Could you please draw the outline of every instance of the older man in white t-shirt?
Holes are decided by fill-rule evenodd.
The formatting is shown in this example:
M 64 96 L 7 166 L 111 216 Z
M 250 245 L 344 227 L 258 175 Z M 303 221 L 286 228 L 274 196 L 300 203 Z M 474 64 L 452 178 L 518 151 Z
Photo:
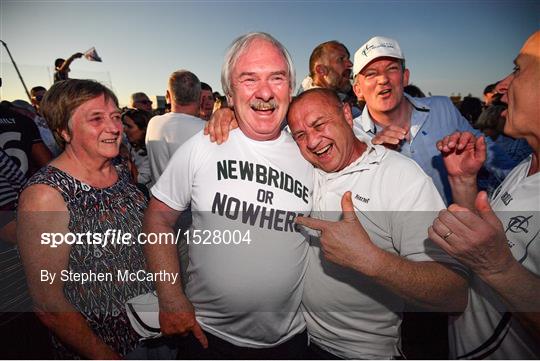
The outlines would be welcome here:
M 193 215 L 192 233 L 188 235 L 189 251 L 188 281 L 184 293 L 180 284 L 156 282 L 159 300 L 161 332 L 166 335 L 192 333 L 194 337 L 185 338 L 179 348 L 183 358 L 303 358 L 307 343 L 304 320 L 300 308 L 304 278 L 307 266 L 308 244 L 304 235 L 294 227 L 294 218 L 310 213 L 313 167 L 304 160 L 290 135 L 279 129 L 285 116 L 294 86 L 294 69 L 289 54 L 279 42 L 266 33 L 250 33 L 237 39 L 227 53 L 222 71 L 223 88 L 235 110 L 240 129 L 232 132 L 229 142 L 222 146 L 211 143 L 201 132 L 180 147 L 151 191 L 153 196 L 145 216 L 143 229 L 145 233 L 170 233 L 179 215 L 191 203 Z M 153 272 L 165 271 L 175 273 L 180 271 L 174 245 L 161 244 L 145 246 L 149 269 Z

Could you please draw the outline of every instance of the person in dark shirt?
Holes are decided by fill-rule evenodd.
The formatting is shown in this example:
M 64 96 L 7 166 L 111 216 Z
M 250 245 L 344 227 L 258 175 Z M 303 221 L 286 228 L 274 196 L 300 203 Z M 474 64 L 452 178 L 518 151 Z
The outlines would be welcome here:
M 55 83 L 59 81 L 65 80 L 69 79 L 70 65 L 74 60 L 82 57 L 84 53 L 77 52 L 69 57 L 68 59 L 59 58 L 55 60 L 55 66 L 54 81 Z
M 0 149 L 6 153 L 20 169 L 26 179 L 38 169 L 45 165 L 52 159 L 52 155 L 48 148 L 44 144 L 37 127 L 33 120 L 26 117 L 11 110 L 4 101 L 0 106 Z

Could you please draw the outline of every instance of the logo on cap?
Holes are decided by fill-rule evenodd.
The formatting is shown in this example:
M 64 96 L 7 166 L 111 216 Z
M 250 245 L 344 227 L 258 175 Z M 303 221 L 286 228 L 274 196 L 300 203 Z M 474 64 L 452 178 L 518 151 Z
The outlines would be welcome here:
M 367 45 L 366 43 L 366 46 L 362 53 L 364 56 L 368 56 L 368 53 L 372 50 L 383 47 L 386 48 L 396 49 L 392 43 L 386 42 L 384 42 L 376 45 Z
M 353 75 L 356 76 L 368 63 L 377 58 L 382 57 L 388 57 L 400 59 L 405 59 L 398 43 L 394 39 L 378 36 L 372 38 L 358 49 L 354 56 Z

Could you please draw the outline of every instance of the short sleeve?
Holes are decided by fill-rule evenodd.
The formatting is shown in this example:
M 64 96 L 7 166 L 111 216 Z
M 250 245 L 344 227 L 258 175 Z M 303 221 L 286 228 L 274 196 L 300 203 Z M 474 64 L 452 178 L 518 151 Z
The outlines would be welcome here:
M 188 208 L 191 200 L 193 179 L 197 168 L 201 163 L 199 158 L 201 145 L 204 136 L 200 133 L 191 138 L 176 150 L 164 171 L 159 178 L 156 184 L 150 189 L 153 196 L 175 210 L 182 211 Z

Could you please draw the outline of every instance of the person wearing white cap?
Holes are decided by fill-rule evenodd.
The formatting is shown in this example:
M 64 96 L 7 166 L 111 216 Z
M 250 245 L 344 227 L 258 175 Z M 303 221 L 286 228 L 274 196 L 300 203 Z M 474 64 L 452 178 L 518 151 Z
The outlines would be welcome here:
M 354 78 L 353 89 L 358 98 L 367 102 L 362 115 L 355 119 L 355 130 L 362 130 L 372 136 L 374 144 L 384 144 L 415 160 L 420 166 L 433 180 L 439 192 L 448 205 L 452 202 L 451 192 L 446 170 L 441 157 L 435 146 L 436 141 L 457 130 L 470 132 L 478 136 L 482 134 L 473 128 L 452 103 L 448 97 L 438 96 L 423 98 L 413 98 L 404 93 L 404 87 L 408 85 L 410 73 L 405 66 L 405 56 L 396 40 L 376 35 L 358 49 L 354 56 L 353 74 Z M 514 164 L 493 143 L 488 142 L 489 161 L 485 165 L 489 172 L 493 172 L 502 180 Z

